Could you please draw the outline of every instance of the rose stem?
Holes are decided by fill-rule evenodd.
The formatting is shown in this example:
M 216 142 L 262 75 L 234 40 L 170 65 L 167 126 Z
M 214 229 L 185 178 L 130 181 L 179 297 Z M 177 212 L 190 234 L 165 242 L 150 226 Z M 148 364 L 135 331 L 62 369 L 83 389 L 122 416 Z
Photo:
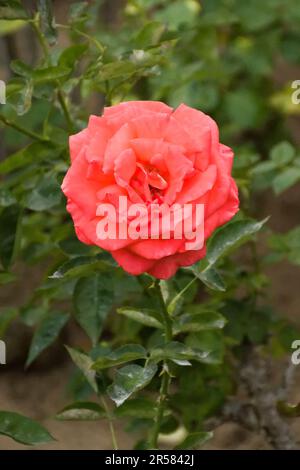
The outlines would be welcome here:
M 171 379 L 168 369 L 168 362 L 164 360 L 162 372 L 162 377 L 156 412 L 154 420 L 154 425 L 150 437 L 149 444 L 152 449 L 158 449 L 158 437 L 160 430 L 165 408 L 170 383 Z M 155 284 L 155 289 L 157 294 L 161 309 L 161 313 L 163 318 L 165 334 L 165 343 L 171 342 L 172 338 L 172 321 L 168 313 L 165 302 L 163 298 L 160 285 L 160 281 L 156 279 Z
M 111 415 L 111 413 L 105 399 L 103 395 L 101 395 L 101 401 L 106 414 L 107 419 L 109 424 L 109 428 L 110 430 L 113 448 L 114 450 L 118 450 L 118 445 L 117 441 L 114 427 L 113 423 L 113 419 Z

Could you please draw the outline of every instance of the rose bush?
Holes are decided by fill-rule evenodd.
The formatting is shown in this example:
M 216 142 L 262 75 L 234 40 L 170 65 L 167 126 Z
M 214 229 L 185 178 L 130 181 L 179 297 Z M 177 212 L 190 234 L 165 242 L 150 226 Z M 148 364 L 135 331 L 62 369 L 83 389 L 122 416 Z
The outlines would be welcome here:
M 183 104 L 174 110 L 162 102 L 148 101 L 133 101 L 106 108 L 102 117 L 91 116 L 87 128 L 70 137 L 70 149 L 72 164 L 63 182 L 62 188 L 68 200 L 67 208 L 73 219 L 78 238 L 85 243 L 99 246 L 104 249 L 110 251 L 115 260 L 128 272 L 135 275 L 147 272 L 158 278 L 166 279 L 174 275 L 178 267 L 191 265 L 205 256 L 205 244 L 200 250 L 187 249 L 185 238 L 177 239 L 163 239 L 161 232 L 158 239 L 142 239 L 134 240 L 129 237 L 100 239 L 97 235 L 97 225 L 103 216 L 96 215 L 98 204 L 108 202 L 117 207 L 119 196 L 126 196 L 130 204 L 140 203 L 147 204 L 149 209 L 151 203 L 172 205 L 176 203 L 183 204 L 204 204 L 204 241 L 208 238 L 216 228 L 230 220 L 238 210 L 239 201 L 237 187 L 231 175 L 233 156 L 232 150 L 219 142 L 219 134 L 217 125 L 213 119 L 201 112 Z M 196 224 L 194 213 L 192 223 Z

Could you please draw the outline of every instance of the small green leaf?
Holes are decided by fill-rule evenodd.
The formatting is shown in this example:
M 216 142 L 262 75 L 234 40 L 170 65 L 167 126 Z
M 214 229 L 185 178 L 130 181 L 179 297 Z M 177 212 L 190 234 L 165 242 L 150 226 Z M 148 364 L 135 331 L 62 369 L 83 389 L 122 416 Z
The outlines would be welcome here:
M 79 279 L 75 287 L 74 294 L 75 318 L 87 334 L 91 339 L 94 345 L 96 344 L 102 331 L 105 321 L 113 305 L 113 287 L 111 279 L 105 275 L 97 274 L 91 277 L 83 278 Z
M 53 175 L 44 175 L 46 176 L 42 179 L 28 196 L 25 202 L 25 207 L 35 211 L 43 211 L 48 210 L 55 206 L 59 205 L 62 199 L 62 195 L 60 187 L 55 176 Z
M 116 309 L 118 313 L 126 316 L 127 317 L 144 325 L 147 326 L 160 329 L 164 327 L 157 317 L 159 317 L 159 315 L 153 310 L 148 309 L 144 309 L 142 310 L 137 308 L 131 307 L 124 307 Z
M 135 344 L 128 344 L 121 347 L 105 356 L 101 356 L 101 357 L 97 359 L 93 365 L 93 369 L 98 370 L 116 366 L 121 364 L 139 359 L 145 359 L 147 356 L 147 352 L 141 345 Z
M 43 351 L 55 341 L 58 336 L 60 332 L 67 322 L 69 318 L 69 315 L 64 313 L 58 312 L 51 313 L 47 315 L 43 318 L 34 335 L 31 343 L 29 352 L 28 357 L 26 363 L 27 368 L 41 353 Z
M 286 168 L 275 177 L 272 183 L 273 188 L 276 194 L 281 194 L 281 193 L 295 184 L 300 181 L 300 168 L 294 167 L 290 167 L 292 168 Z
M 79 256 L 68 261 L 61 265 L 50 277 L 50 279 L 60 279 L 64 278 L 67 279 L 76 277 L 85 276 L 97 271 L 97 272 L 104 268 L 117 266 L 107 253 L 103 252 L 98 255 L 94 256 Z
M 208 243 L 206 258 L 210 266 L 211 265 L 215 264 L 220 258 L 224 256 L 232 249 L 249 240 L 249 237 L 259 231 L 267 221 L 269 219 L 267 218 L 259 222 L 249 219 L 235 221 L 227 224 L 216 231 L 210 239 Z
M 225 283 L 224 282 L 218 271 L 212 266 L 208 266 L 207 268 L 202 271 L 199 270 L 199 265 L 197 265 L 190 268 L 194 275 L 199 279 L 209 288 L 218 291 L 224 292 L 226 289 Z
M 23 416 L 17 413 L 4 411 L 0 411 L 0 434 L 7 436 L 18 442 L 22 444 L 29 445 L 36 445 L 50 442 L 55 440 L 46 429 L 38 423 L 29 418 Z
M 20 60 L 16 59 L 11 62 L 10 67 L 16 74 L 28 79 L 32 79 L 36 84 L 40 84 L 48 82 L 53 81 L 67 77 L 70 73 L 72 69 L 60 65 L 34 69 L 29 66 Z
M 286 165 L 292 161 L 295 156 L 295 150 L 293 146 L 288 142 L 287 141 L 283 141 L 278 144 L 272 148 L 270 156 L 271 156 L 272 161 L 274 161 L 278 166 L 282 166 Z
M 65 346 L 76 366 L 81 370 L 87 381 L 95 392 L 97 393 L 98 392 L 98 388 L 96 380 L 96 373 L 93 369 L 92 371 L 93 360 L 87 355 L 73 348 Z
M 50 45 L 54 45 L 57 40 L 57 32 L 54 18 L 53 13 L 52 0 L 38 0 L 37 4 L 40 17 L 40 21 L 41 29 L 43 33 L 47 39 Z
M 93 402 L 75 402 L 65 407 L 56 415 L 56 419 L 64 421 L 66 420 L 75 421 L 93 421 L 105 418 L 106 414 L 105 410 L 99 405 Z
M 206 351 L 198 349 L 194 349 L 182 343 L 176 341 L 172 341 L 164 345 L 159 346 L 151 350 L 151 360 L 158 362 L 167 360 L 179 361 L 184 361 L 195 360 L 204 363 L 210 351 Z
M 128 61 L 118 61 L 114 62 L 108 63 L 104 65 L 101 67 L 99 77 L 102 81 L 110 80 L 122 77 L 122 78 L 127 77 L 128 77 L 136 72 L 136 67 L 132 62 Z
M 176 334 L 184 332 L 196 332 L 205 330 L 216 329 L 222 329 L 226 323 L 226 319 L 222 315 L 217 312 L 213 311 L 202 311 L 196 314 L 194 313 L 186 313 L 178 317 L 174 325 L 174 333 Z
M 123 403 L 120 407 L 116 409 L 115 414 L 118 417 L 129 417 L 136 418 L 153 419 L 155 415 L 156 411 L 155 406 L 155 402 L 145 398 L 133 398 Z
M 129 365 L 117 370 L 116 375 L 114 381 L 112 385 L 108 387 L 107 392 L 111 399 L 115 402 L 118 407 L 124 403 L 132 394 L 144 388 L 152 380 L 156 373 L 157 369 L 157 364 L 150 363 L 144 367 L 137 365 Z
M 20 225 L 21 211 L 20 207 L 16 204 L 5 208 L 3 210 L 0 214 L 0 261 L 5 269 L 9 267 L 13 260 L 18 240 L 18 233 Z
M 76 44 L 64 49 L 59 58 L 59 62 L 58 62 L 60 66 L 72 69 L 75 65 L 78 60 L 84 55 L 88 48 L 88 44 Z
M 213 437 L 213 433 L 211 432 L 194 432 L 196 433 L 189 434 L 180 444 L 175 447 L 176 450 L 180 450 L 197 449 L 202 446 L 209 440 Z
M 12 171 L 29 165 L 34 162 L 37 165 L 43 160 L 53 154 L 53 149 L 39 143 L 33 143 L 11 155 L 1 162 L 0 163 L 0 174 L 6 174 Z

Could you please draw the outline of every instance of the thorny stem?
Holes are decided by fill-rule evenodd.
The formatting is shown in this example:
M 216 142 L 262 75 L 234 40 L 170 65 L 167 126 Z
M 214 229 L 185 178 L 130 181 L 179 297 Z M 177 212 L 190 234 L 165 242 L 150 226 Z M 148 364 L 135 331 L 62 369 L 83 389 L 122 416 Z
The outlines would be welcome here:
M 109 408 L 103 395 L 101 395 L 101 401 L 106 414 L 106 415 L 109 425 L 111 436 L 113 448 L 114 450 L 118 450 L 118 445 L 116 437 L 116 435 L 113 423 L 113 419 L 110 412 Z
M 163 417 L 171 379 L 168 368 L 168 364 L 165 360 L 163 364 L 161 385 L 159 394 L 158 401 L 155 418 L 154 419 L 154 425 L 149 440 L 149 444 L 152 449 L 158 449 L 158 438 L 160 430 Z M 165 334 L 165 343 L 171 342 L 172 338 L 172 321 L 169 315 L 163 298 L 159 281 L 155 281 L 155 287 L 160 305 L 164 324 Z

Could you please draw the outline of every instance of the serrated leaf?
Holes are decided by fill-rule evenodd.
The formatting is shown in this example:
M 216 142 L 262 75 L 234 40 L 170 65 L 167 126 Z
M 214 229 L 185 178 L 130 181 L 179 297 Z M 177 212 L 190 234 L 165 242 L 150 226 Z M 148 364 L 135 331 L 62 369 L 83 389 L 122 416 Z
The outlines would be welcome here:
M 98 255 L 94 256 L 79 256 L 63 263 L 50 277 L 50 279 L 61 279 L 63 278 L 68 279 L 82 276 L 91 274 L 104 268 L 117 266 L 108 253 L 103 252 Z
M 108 387 L 107 392 L 111 399 L 115 402 L 117 407 L 123 404 L 131 395 L 147 386 L 153 378 L 157 371 L 157 364 L 150 363 L 144 367 L 137 365 L 129 365 L 117 370 L 116 375 L 114 381 L 112 385 Z
M 199 266 L 196 265 L 191 268 L 191 270 L 195 276 L 199 279 L 209 288 L 218 291 L 225 292 L 226 288 L 225 284 L 221 276 L 217 270 L 212 266 L 208 266 L 207 268 L 202 271 L 199 270 Z
M 75 44 L 65 49 L 61 54 L 59 58 L 59 62 L 58 62 L 60 66 L 68 68 L 73 69 L 77 61 L 84 55 L 88 48 L 88 44 Z
M 30 347 L 26 364 L 26 368 L 48 347 L 56 340 L 60 332 L 67 322 L 69 318 L 68 314 L 60 312 L 52 312 L 44 317 L 34 334 Z
M 105 418 L 106 414 L 105 410 L 99 405 L 93 402 L 85 402 L 79 401 L 81 402 L 76 402 L 69 405 L 63 408 L 60 412 L 56 414 L 56 419 L 64 421 L 93 421 Z
M 164 345 L 159 346 L 152 349 L 150 357 L 152 361 L 158 362 L 168 360 L 178 361 L 187 360 L 195 360 L 200 362 L 204 362 L 211 351 L 202 351 L 198 349 L 194 349 L 182 343 L 176 341 L 172 341 Z
M 129 307 L 124 307 L 116 309 L 118 313 L 123 315 L 146 326 L 162 329 L 163 327 L 162 323 L 159 321 L 157 317 L 160 316 L 155 311 L 148 309 L 144 309 L 142 310 L 137 308 Z
M 220 313 L 213 311 L 202 311 L 196 314 L 194 313 L 186 313 L 179 316 L 174 324 L 174 333 L 176 334 L 186 332 L 196 332 L 205 330 L 216 329 L 222 329 L 226 323 L 226 319 Z
M 121 347 L 110 353 L 106 356 L 102 356 L 96 360 L 93 365 L 93 369 L 98 370 L 116 366 L 121 364 L 139 359 L 145 359 L 147 356 L 147 351 L 141 345 L 135 344 L 128 344 Z
M 180 450 L 197 449 L 202 446 L 209 440 L 213 437 L 213 433 L 211 432 L 196 432 L 188 435 L 180 444 L 175 447 L 176 450 Z
M 74 300 L 75 314 L 76 319 L 80 325 L 91 339 L 94 345 L 96 344 L 102 331 L 105 321 L 112 307 L 114 299 L 113 292 L 113 285 L 110 278 L 105 275 L 96 274 L 93 276 L 79 279 L 75 287 L 73 299 Z
M 93 369 L 92 371 L 93 360 L 87 355 L 73 348 L 66 346 L 66 348 L 76 366 L 79 368 L 92 388 L 96 393 L 98 392 L 98 388 L 96 380 L 96 373 Z
M 25 78 L 33 80 L 35 84 L 40 84 L 61 79 L 68 76 L 72 69 L 60 65 L 34 69 L 29 66 L 20 60 L 16 59 L 11 62 L 10 66 L 13 71 L 18 75 Z
M 229 223 L 217 230 L 211 238 L 208 243 L 206 258 L 210 266 L 219 261 L 221 257 L 225 256 L 229 251 L 243 243 L 249 239 L 249 237 L 255 234 L 261 229 L 268 219 L 268 218 L 258 222 L 250 219 L 240 220 Z
M 18 442 L 22 444 L 29 445 L 36 445 L 50 442 L 55 440 L 51 435 L 45 428 L 35 421 L 29 418 L 23 416 L 17 413 L 5 411 L 0 411 L 0 434 L 7 436 Z

